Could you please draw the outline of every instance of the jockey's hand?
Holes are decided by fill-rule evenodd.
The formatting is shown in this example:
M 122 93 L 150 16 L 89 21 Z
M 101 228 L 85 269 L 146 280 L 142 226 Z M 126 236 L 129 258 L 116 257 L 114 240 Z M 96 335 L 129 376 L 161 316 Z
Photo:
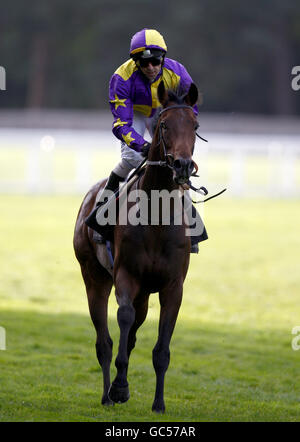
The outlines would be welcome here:
M 151 143 L 147 142 L 143 145 L 141 152 L 142 156 L 146 158 L 148 157 L 148 155 L 151 145 Z

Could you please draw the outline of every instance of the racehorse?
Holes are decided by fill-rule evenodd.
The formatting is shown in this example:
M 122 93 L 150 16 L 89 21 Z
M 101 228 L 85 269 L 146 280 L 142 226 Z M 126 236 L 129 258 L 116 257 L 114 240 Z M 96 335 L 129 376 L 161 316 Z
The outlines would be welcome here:
M 152 410 L 161 414 L 165 411 L 164 394 L 164 380 L 170 358 L 169 346 L 182 300 L 183 284 L 188 270 L 190 255 L 190 237 L 185 234 L 185 223 L 164 225 L 160 222 L 155 225 L 122 225 L 117 222 L 114 228 L 112 248 L 114 257 L 113 276 L 100 263 L 97 257 L 97 245 L 93 240 L 93 231 L 83 222 L 95 206 L 95 198 L 100 188 L 104 186 L 105 180 L 98 183 L 88 192 L 81 205 L 75 226 L 74 241 L 75 254 L 80 264 L 82 275 L 86 288 L 90 313 L 97 334 L 96 345 L 96 354 L 103 373 L 103 388 L 102 405 L 126 402 L 129 398 L 129 388 L 127 380 L 127 373 L 130 354 L 135 346 L 137 331 L 147 316 L 149 295 L 158 292 L 160 304 L 159 335 L 152 353 L 153 364 L 156 375 L 156 389 Z M 188 181 L 196 166 L 192 158 L 198 124 L 193 109 L 198 97 L 198 89 L 193 83 L 183 97 L 166 90 L 162 81 L 158 88 L 158 99 L 162 106 L 148 156 L 144 173 L 133 186 L 146 192 L 149 197 L 153 189 L 159 190 L 175 191 Z M 110 383 L 110 366 L 112 358 L 112 342 L 107 325 L 107 310 L 109 295 L 114 284 L 118 304 L 117 319 L 120 330 L 119 348 L 115 363 L 117 371 L 114 381 Z

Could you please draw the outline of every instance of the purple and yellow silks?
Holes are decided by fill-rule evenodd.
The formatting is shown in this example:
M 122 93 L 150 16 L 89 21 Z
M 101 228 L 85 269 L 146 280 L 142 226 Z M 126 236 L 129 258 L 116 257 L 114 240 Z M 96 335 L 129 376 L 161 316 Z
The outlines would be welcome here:
M 133 118 L 134 112 L 139 112 L 148 117 L 152 117 L 155 113 L 160 104 L 157 97 L 157 90 L 159 83 L 163 80 L 167 89 L 171 89 L 180 95 L 188 92 L 192 79 L 183 65 L 176 61 L 166 57 L 163 66 L 160 72 L 154 81 L 150 82 L 136 65 L 135 61 L 130 59 L 120 66 L 113 75 L 110 81 L 109 88 L 109 101 L 114 120 L 113 121 L 112 130 L 115 136 L 122 141 L 135 150 L 140 152 L 146 140 L 132 128 Z M 195 106 L 194 110 L 197 115 L 197 106 Z

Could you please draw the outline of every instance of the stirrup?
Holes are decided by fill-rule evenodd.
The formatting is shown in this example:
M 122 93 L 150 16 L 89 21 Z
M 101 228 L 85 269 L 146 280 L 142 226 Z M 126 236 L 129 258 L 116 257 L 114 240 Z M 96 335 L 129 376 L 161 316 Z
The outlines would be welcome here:
M 198 243 L 194 243 L 196 244 L 191 245 L 191 248 L 190 253 L 193 253 L 198 254 L 199 252 L 199 248 Z
M 105 244 L 106 242 L 104 238 L 103 238 L 101 234 L 100 234 L 94 230 L 93 233 L 93 241 L 98 244 Z

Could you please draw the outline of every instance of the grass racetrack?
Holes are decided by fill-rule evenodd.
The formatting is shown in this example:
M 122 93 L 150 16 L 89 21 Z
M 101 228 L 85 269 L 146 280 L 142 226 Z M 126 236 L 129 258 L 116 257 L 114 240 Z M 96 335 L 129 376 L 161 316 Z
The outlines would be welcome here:
M 299 369 L 300 351 L 292 350 L 292 328 L 300 324 L 299 288 L 300 284 L 299 260 L 300 238 L 299 232 L 300 212 L 299 201 L 235 200 L 221 197 L 205 205 L 205 219 L 209 240 L 201 245 L 199 255 L 193 255 L 185 286 L 183 302 L 171 344 L 171 362 L 166 376 L 165 393 L 166 415 L 154 415 L 151 410 L 155 387 L 155 376 L 152 364 L 152 349 L 156 343 L 159 311 L 157 295 L 151 295 L 148 318 L 138 332 L 136 347 L 132 354 L 129 367 L 130 400 L 125 404 L 107 408 L 101 406 L 102 376 L 95 352 L 95 332 L 89 316 L 84 286 L 72 246 L 73 227 L 81 199 L 77 197 L 1 196 L 0 241 L 1 282 L 0 287 L 0 325 L 6 329 L 6 350 L 0 352 L 0 421 L 279 421 L 298 421 L 300 417 L 300 392 Z M 114 359 L 118 345 L 117 307 L 113 291 L 110 301 L 110 330 L 114 343 Z M 116 373 L 113 358 L 112 377 Z

